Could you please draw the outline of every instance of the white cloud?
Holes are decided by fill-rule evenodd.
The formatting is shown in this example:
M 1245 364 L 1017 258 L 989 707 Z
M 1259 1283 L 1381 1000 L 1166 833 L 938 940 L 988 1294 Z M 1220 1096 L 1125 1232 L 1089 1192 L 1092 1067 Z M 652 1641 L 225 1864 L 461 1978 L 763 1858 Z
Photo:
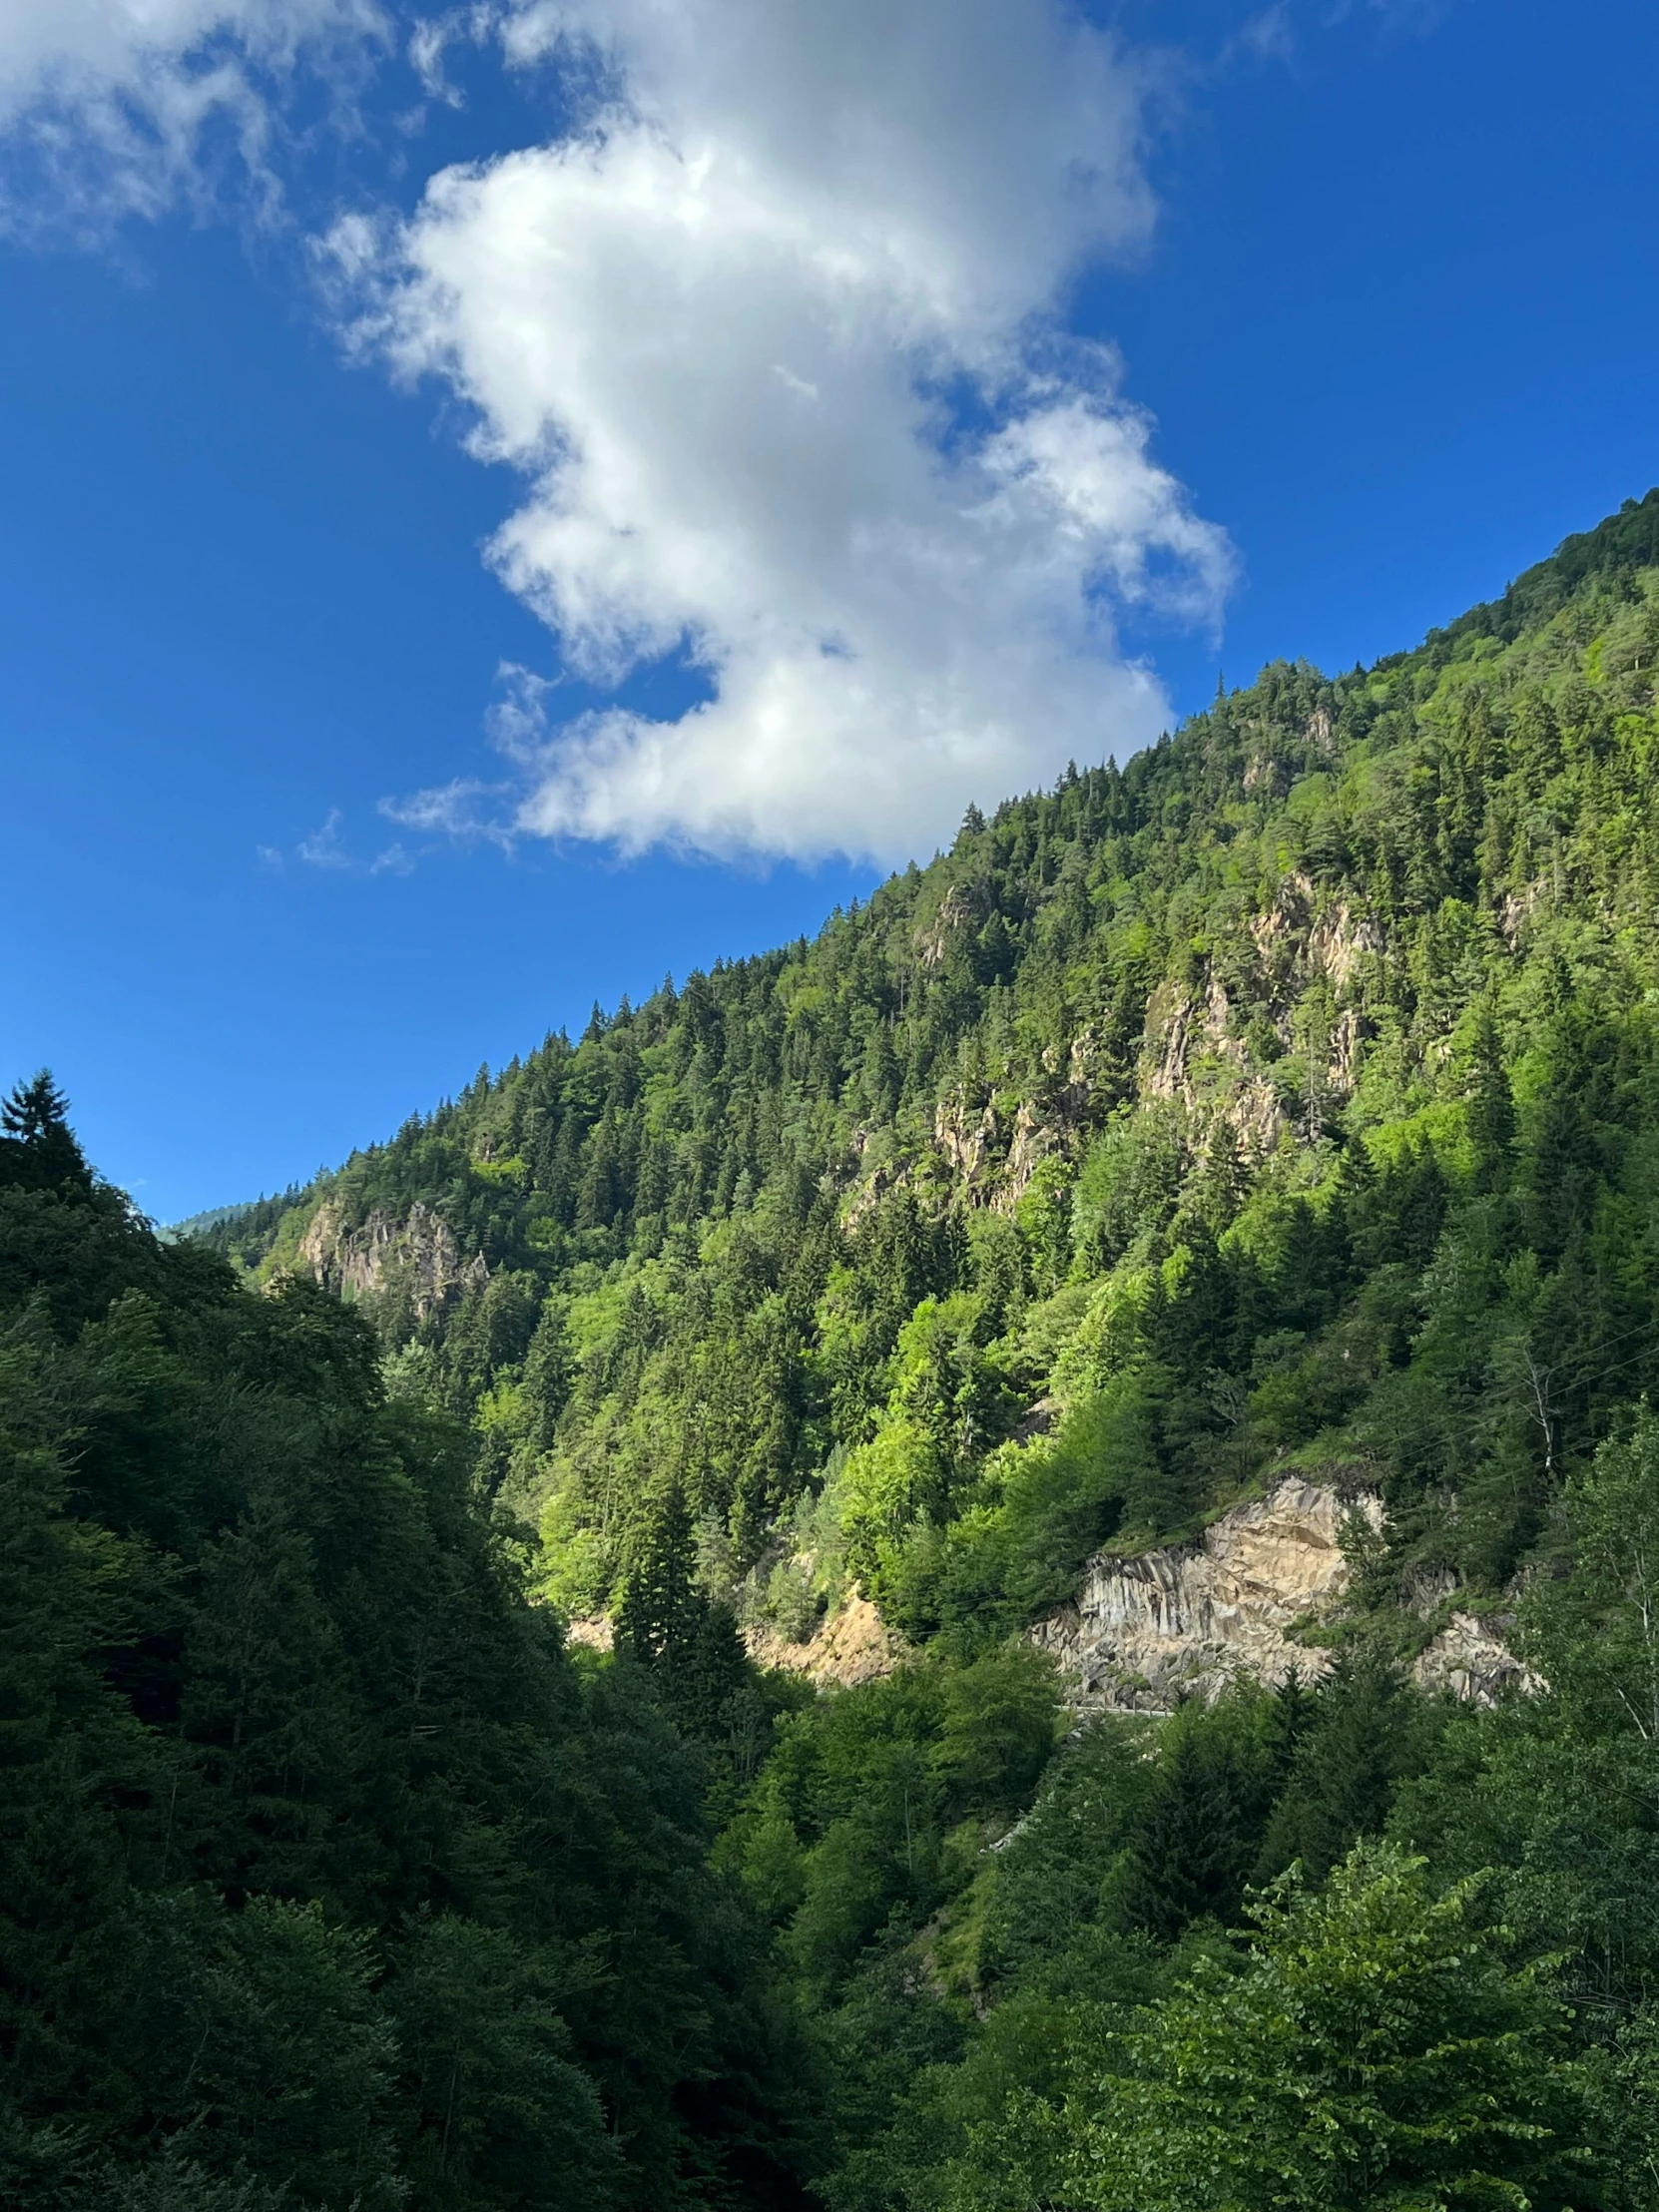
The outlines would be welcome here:
M 436 17 L 416 17 L 408 40 L 407 57 L 428 98 L 455 109 L 465 105 L 464 96 L 448 79 L 445 68 L 446 51 L 456 45 L 488 46 L 497 38 L 500 29 L 499 10 L 490 0 L 470 0 L 468 5 L 452 7 Z
M 228 159 L 268 202 L 277 191 L 269 149 L 280 123 L 271 88 L 283 93 L 297 66 L 308 58 L 340 93 L 381 43 L 387 26 L 376 0 L 0 0 L 0 123 L 6 167 L 0 175 L 0 224 L 15 231 L 101 230 L 125 215 L 155 216 L 179 199 L 211 196 Z
M 299 841 L 295 848 L 297 856 L 308 865 L 333 870 L 350 868 L 353 863 L 340 838 L 342 817 L 339 808 L 330 811 L 322 825 Z
M 690 652 L 713 696 L 675 721 L 614 709 L 543 734 L 547 697 L 527 690 L 497 734 L 531 779 L 518 821 L 525 830 L 726 852 L 905 854 L 930 847 L 965 807 L 1044 780 L 1066 761 L 1132 751 L 1168 718 L 1156 680 L 1115 648 L 1111 600 L 1213 616 L 1229 575 L 1228 546 L 1150 456 L 1148 419 L 1121 398 L 1115 355 L 1060 339 L 1066 281 L 1089 258 L 1137 250 L 1152 218 L 1138 157 L 1144 84 L 1135 62 L 1056 0 L 843 0 L 834 8 L 782 7 L 774 0 L 574 0 L 496 15 L 508 56 L 526 66 L 549 58 L 610 91 L 579 136 L 434 177 L 414 220 L 388 235 L 356 221 L 335 231 L 335 265 L 370 294 L 355 331 L 407 374 L 436 372 L 476 410 L 475 451 L 523 471 L 529 492 L 490 548 L 501 577 L 556 628 L 567 667 L 604 686 L 676 648 Z
M 459 778 L 446 785 L 379 802 L 379 814 L 401 827 L 466 841 L 487 841 L 510 847 L 515 840 L 512 823 L 502 821 L 498 804 L 508 787 Z
M 414 871 L 416 856 L 396 840 L 369 859 L 361 859 L 348 847 L 342 835 L 343 816 L 340 809 L 332 808 L 319 828 L 300 839 L 293 847 L 293 856 L 307 866 L 327 872 L 376 877 L 385 874 L 406 875 Z M 270 869 L 281 871 L 287 857 L 281 848 L 263 843 L 256 848 L 260 861 Z M 417 826 L 452 830 L 453 823 L 431 819 Z M 414 820 L 411 814 L 398 816 L 400 821 Z

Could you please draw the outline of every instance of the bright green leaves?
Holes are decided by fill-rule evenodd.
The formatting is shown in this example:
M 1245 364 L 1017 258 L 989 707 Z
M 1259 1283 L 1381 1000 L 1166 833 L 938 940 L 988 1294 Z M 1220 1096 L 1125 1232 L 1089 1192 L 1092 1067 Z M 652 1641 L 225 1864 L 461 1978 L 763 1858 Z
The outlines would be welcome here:
M 1499 1936 L 1481 1927 L 1476 1891 L 1467 1885 L 1438 1896 L 1423 1864 L 1382 1847 L 1357 1850 L 1316 1897 L 1287 1880 L 1252 1909 L 1258 1933 L 1240 1969 L 1210 1966 L 1160 2006 L 1148 2027 L 1121 2040 L 1116 2070 L 1100 2081 L 1092 2107 L 1067 2113 L 1075 2144 L 1072 2201 L 1110 2212 L 1336 2212 L 1352 2207 L 1427 2212 L 1458 2207 L 1547 2212 L 1587 2202 L 1587 2084 L 1566 2053 L 1565 2018 L 1540 1972 L 1509 1970 Z
M 924 1299 L 900 1332 L 891 1363 L 892 1388 L 872 1439 L 852 1453 L 845 1468 L 843 1519 L 849 1565 L 885 1608 L 899 1593 L 905 1542 L 917 1524 L 940 1529 L 956 1515 L 960 1493 L 986 1443 L 1006 1423 L 1009 1394 L 1001 1371 L 978 1343 L 979 1302 L 966 1293 L 945 1301 Z

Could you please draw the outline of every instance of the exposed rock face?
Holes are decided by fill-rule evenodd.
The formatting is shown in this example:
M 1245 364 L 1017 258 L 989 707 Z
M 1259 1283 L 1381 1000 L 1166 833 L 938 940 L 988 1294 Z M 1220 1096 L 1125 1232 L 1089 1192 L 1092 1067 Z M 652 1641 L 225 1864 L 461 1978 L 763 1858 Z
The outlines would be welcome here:
M 1287 1477 L 1268 1497 L 1236 1507 L 1213 1523 L 1198 1542 L 1125 1559 L 1099 1555 L 1090 1564 L 1081 1596 L 1030 1630 L 1033 1641 L 1057 1657 L 1079 1708 L 1166 1713 L 1183 1693 L 1215 1697 L 1240 1670 L 1277 1686 L 1294 1670 L 1310 1680 L 1329 1670 L 1329 1654 L 1291 1642 L 1286 1632 L 1297 1619 L 1332 1610 L 1349 1583 L 1350 1567 L 1340 1540 L 1351 1511 L 1380 1528 L 1382 1503 L 1368 1492 L 1348 1504 L 1332 1489 Z
M 848 1230 L 854 1229 L 875 1210 L 884 1197 L 907 1180 L 908 1172 L 904 1164 L 890 1161 L 878 1161 L 855 1186 L 847 1202 L 843 1223 Z M 859 1148 L 861 1154 L 870 1148 L 867 1139 Z
M 1370 1031 L 1365 1016 L 1352 999 L 1367 963 L 1385 949 L 1384 933 L 1375 919 L 1353 901 L 1323 901 L 1311 876 L 1295 868 L 1279 879 L 1271 904 L 1246 924 L 1265 1012 L 1283 1052 L 1310 1048 L 1299 1026 L 1299 1009 L 1311 980 L 1325 977 L 1335 994 L 1330 1033 L 1317 1061 L 1306 1134 L 1320 1135 L 1319 1097 L 1342 1102 L 1354 1093 Z M 1260 1051 L 1247 1042 L 1222 976 L 1212 971 L 1201 985 L 1166 977 L 1149 997 L 1135 1080 L 1140 1098 L 1182 1102 L 1206 1126 L 1222 1120 L 1234 1129 L 1246 1157 L 1257 1161 L 1273 1153 L 1293 1126 Z M 974 1202 L 1005 1210 L 1015 1206 L 1044 1158 L 1077 1156 L 1098 1117 L 1093 1111 L 1101 1081 L 1099 1037 L 1087 1028 L 1072 1041 L 1068 1057 L 1050 1048 L 1035 1091 L 1015 1106 L 975 1092 L 946 1094 L 935 1107 L 933 1144 Z M 959 884 L 943 899 L 930 931 L 916 938 L 924 965 L 942 961 L 951 933 L 969 927 L 985 907 L 982 897 Z M 1329 743 L 1329 717 L 1322 709 L 1308 727 L 1311 741 Z
M 300 1258 L 322 1286 L 352 1299 L 396 1287 L 408 1287 L 417 1318 L 426 1319 L 467 1282 L 487 1280 L 487 1268 L 481 1254 L 468 1260 L 449 1225 L 418 1200 L 403 1220 L 376 1209 L 356 1230 L 342 1232 L 340 1207 L 326 1200 L 314 1216 L 299 1245 Z
M 856 1592 L 820 1621 L 812 1636 L 804 1642 L 792 1642 L 765 1625 L 745 1630 L 745 1641 L 751 1657 L 758 1665 L 802 1673 L 818 1687 L 850 1687 L 890 1673 L 909 1648 L 883 1623 L 873 1602 Z
M 935 1147 L 964 1186 L 971 1201 L 1010 1211 L 1025 1193 L 1039 1164 L 1046 1158 L 1075 1156 L 1090 1126 L 1091 1107 L 1101 1070 L 1102 1046 L 1096 1030 L 1087 1026 L 1072 1039 L 1064 1058 L 1052 1047 L 1045 1052 L 1042 1075 L 1035 1091 L 1016 1106 L 1010 1119 L 992 1097 L 982 1104 L 959 1091 L 947 1093 L 935 1107 L 933 1138 Z
M 1286 1632 L 1298 1620 L 1334 1612 L 1351 1578 L 1341 1538 L 1348 1515 L 1359 1514 L 1374 1531 L 1382 1525 L 1382 1502 L 1370 1492 L 1345 1501 L 1331 1488 L 1288 1477 L 1267 1497 L 1224 1514 L 1196 1543 L 1121 1560 L 1100 1555 L 1091 1563 L 1082 1596 L 1028 1630 L 1031 1640 L 1058 1659 L 1073 1707 L 1080 1712 L 1168 1713 L 1182 1695 L 1213 1699 L 1240 1673 L 1277 1687 L 1294 1671 L 1305 1681 L 1318 1680 L 1332 1668 L 1330 1651 L 1292 1641 Z M 760 1666 L 801 1673 L 819 1689 L 852 1687 L 889 1674 L 912 1650 L 861 1593 L 853 1592 L 798 1643 L 762 1623 L 743 1630 L 748 1655 Z M 1411 1677 L 1422 1690 L 1486 1707 L 1511 1687 L 1534 1692 L 1544 1685 L 1502 1641 L 1494 1624 L 1456 1610 L 1411 1665 Z M 567 1642 L 609 1652 L 613 1645 L 612 1623 L 603 1614 L 573 1618 L 564 1625 Z M 1437 1579 L 1419 1593 L 1428 1610 L 1445 1595 Z
M 818 1622 L 810 1638 L 794 1642 L 769 1625 L 752 1625 L 742 1630 L 746 1648 L 756 1665 L 804 1674 L 818 1688 L 850 1687 L 890 1673 L 910 1647 L 883 1623 L 873 1602 L 856 1592 Z M 565 1642 L 608 1654 L 615 1647 L 614 1623 L 601 1613 L 570 1618 L 564 1625 Z
M 994 1100 L 987 1101 L 977 1114 L 959 1094 L 952 1093 L 941 1099 L 935 1108 L 934 1143 L 955 1175 L 970 1188 L 981 1184 L 992 1171 L 1006 1150 L 1007 1136 Z
M 1330 1672 L 1330 1652 L 1291 1641 L 1286 1632 L 1297 1620 L 1332 1614 L 1349 1586 L 1350 1566 L 1341 1546 L 1344 1523 L 1355 1512 L 1375 1531 L 1382 1526 L 1382 1502 L 1370 1492 L 1346 1501 L 1332 1488 L 1289 1477 L 1267 1497 L 1235 1508 L 1215 1522 L 1198 1542 L 1122 1559 L 1099 1554 L 1090 1564 L 1081 1597 L 1031 1628 L 1030 1637 L 1058 1659 L 1075 1707 L 1081 1710 L 1165 1713 L 1184 1694 L 1213 1698 L 1241 1671 L 1276 1687 L 1294 1670 L 1306 1681 Z M 1503 1623 L 1455 1609 L 1410 1666 L 1418 1687 L 1486 1707 L 1511 1687 L 1532 1693 L 1544 1685 L 1501 1639 Z M 1409 1610 L 1431 1617 L 1456 1587 L 1448 1572 L 1418 1571 L 1401 1593 Z
M 1202 1017 L 1192 997 L 1176 985 L 1165 983 L 1154 990 L 1148 1002 L 1141 1079 L 1142 1093 L 1157 1099 L 1171 1100 L 1188 1097 L 1188 1058 L 1193 1027 Z
M 1418 1656 L 1411 1668 L 1412 1677 L 1425 1691 L 1448 1691 L 1461 1701 L 1483 1706 L 1492 1705 L 1501 1692 L 1514 1686 L 1531 1694 L 1544 1685 L 1504 1643 L 1487 1622 L 1464 1611 L 1454 1611 L 1449 1621 Z
M 1365 961 L 1384 949 L 1383 933 L 1372 918 L 1343 901 L 1321 908 L 1310 877 L 1294 869 L 1280 880 L 1271 906 L 1248 923 L 1268 1016 L 1282 1052 L 1308 1046 L 1298 1027 L 1298 1005 L 1307 984 L 1317 974 L 1329 979 L 1339 1000 L 1320 1065 L 1317 1094 L 1339 1101 L 1353 1095 L 1370 1026 L 1358 1006 L 1343 1003 L 1356 985 Z M 1233 1127 L 1248 1158 L 1262 1159 L 1275 1150 L 1290 1127 L 1276 1085 L 1237 1029 L 1236 1009 L 1220 976 L 1212 972 L 1203 990 L 1167 978 L 1149 997 L 1138 1075 L 1142 1096 L 1181 1102 L 1202 1117 L 1213 1116 Z M 1308 1135 L 1320 1134 L 1317 1106 L 1310 1108 Z
M 924 966 L 937 967 L 943 962 L 952 938 L 973 928 L 983 919 L 990 905 L 983 885 L 956 883 L 945 892 L 931 925 L 918 931 L 915 940 L 920 961 Z
M 1499 924 L 1506 942 L 1512 951 L 1517 946 L 1539 901 L 1546 896 L 1550 886 L 1547 878 L 1540 877 L 1505 895 L 1499 915 Z
M 609 1617 L 603 1614 L 576 1616 L 563 1624 L 566 1645 L 578 1645 L 604 1653 L 612 1651 L 614 1647 L 614 1629 Z

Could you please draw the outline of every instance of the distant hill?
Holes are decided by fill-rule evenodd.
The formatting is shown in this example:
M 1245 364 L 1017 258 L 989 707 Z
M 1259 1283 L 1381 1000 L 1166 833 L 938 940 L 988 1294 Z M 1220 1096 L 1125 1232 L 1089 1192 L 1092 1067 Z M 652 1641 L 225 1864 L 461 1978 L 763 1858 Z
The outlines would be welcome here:
M 158 1226 L 157 1234 L 164 1242 L 177 1242 L 184 1239 L 200 1238 L 237 1220 L 253 1210 L 259 1201 L 245 1201 L 201 1211 L 176 1222 Z M 287 1201 L 291 1202 L 299 1194 L 295 1191 L 287 1194 Z

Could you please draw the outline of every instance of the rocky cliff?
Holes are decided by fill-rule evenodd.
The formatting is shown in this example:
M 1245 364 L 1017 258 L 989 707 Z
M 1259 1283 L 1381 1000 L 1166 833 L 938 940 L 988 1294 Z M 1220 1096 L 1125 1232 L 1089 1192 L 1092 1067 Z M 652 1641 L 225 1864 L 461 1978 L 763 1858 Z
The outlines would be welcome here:
M 1294 1670 L 1306 1681 L 1330 1671 L 1331 1653 L 1292 1635 L 1293 1628 L 1334 1615 L 1352 1579 L 1342 1537 L 1352 1517 L 1374 1531 L 1382 1527 L 1382 1504 L 1370 1492 L 1344 1499 L 1335 1489 L 1293 1477 L 1219 1517 L 1197 1541 L 1126 1558 L 1102 1554 L 1090 1562 L 1079 1597 L 1032 1628 L 1032 1640 L 1055 1656 L 1078 1710 L 1166 1713 L 1184 1695 L 1214 1696 L 1240 1672 L 1277 1686 Z M 1419 1685 L 1485 1705 L 1511 1681 L 1528 1687 L 1531 1679 L 1491 1626 L 1468 1612 L 1452 1611 L 1412 1665 Z
M 406 1290 L 417 1318 L 422 1320 L 444 1305 L 468 1280 L 484 1278 L 488 1272 L 481 1254 L 468 1258 L 451 1228 L 431 1209 L 417 1199 L 401 1219 L 376 1209 L 354 1229 L 345 1230 L 339 1208 L 330 1200 L 319 1206 L 299 1245 L 299 1258 L 321 1284 L 341 1295 L 354 1298 L 394 1290 Z
M 1034 1626 L 1031 1639 L 1055 1656 L 1079 1706 L 1099 1710 L 1166 1712 L 1182 1694 L 1214 1695 L 1240 1670 L 1277 1686 L 1294 1670 L 1309 1679 L 1327 1670 L 1327 1653 L 1293 1641 L 1287 1633 L 1295 1622 L 1334 1611 L 1351 1577 L 1342 1543 L 1344 1524 L 1353 1512 L 1375 1529 L 1382 1525 L 1382 1503 L 1368 1493 L 1346 1504 L 1333 1489 L 1288 1477 L 1266 1497 L 1236 1507 L 1214 1522 L 1197 1542 L 1124 1558 L 1100 1555 L 1090 1562 L 1079 1598 Z

